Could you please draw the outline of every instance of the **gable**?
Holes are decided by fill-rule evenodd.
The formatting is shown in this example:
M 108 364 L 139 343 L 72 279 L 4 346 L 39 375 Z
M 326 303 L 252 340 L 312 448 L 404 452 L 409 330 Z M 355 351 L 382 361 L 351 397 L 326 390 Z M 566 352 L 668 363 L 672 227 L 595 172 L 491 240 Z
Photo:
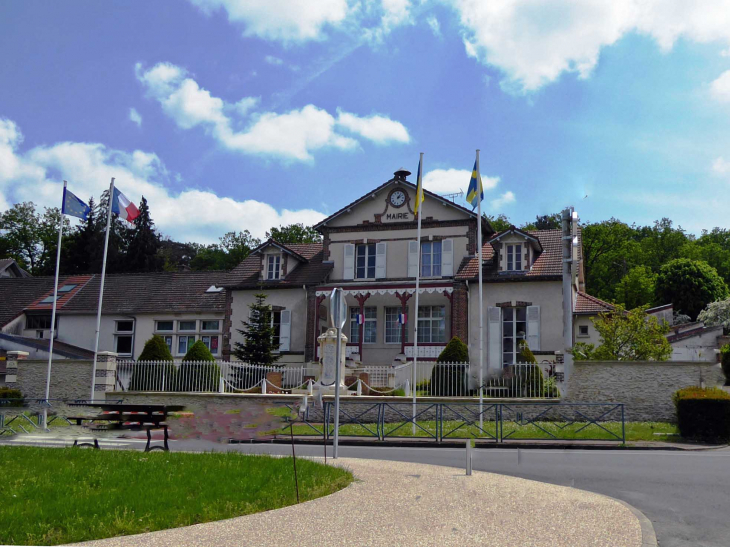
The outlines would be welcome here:
M 359 226 L 371 224 L 383 225 L 394 224 L 415 223 L 416 217 L 414 211 L 415 205 L 416 185 L 405 179 L 408 171 L 398 171 L 392 179 L 338 211 L 314 227 L 320 230 L 350 226 Z M 446 221 L 460 221 L 474 219 L 478 216 L 473 212 L 431 192 L 424 191 L 425 200 L 422 206 L 423 210 L 423 220 Z

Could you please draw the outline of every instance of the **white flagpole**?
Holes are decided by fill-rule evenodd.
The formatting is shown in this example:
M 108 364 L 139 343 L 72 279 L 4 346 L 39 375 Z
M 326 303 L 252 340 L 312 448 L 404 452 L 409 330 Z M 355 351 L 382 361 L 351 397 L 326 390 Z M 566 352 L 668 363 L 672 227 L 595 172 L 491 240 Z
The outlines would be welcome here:
M 102 268 L 98 306 L 95 337 L 95 344 L 91 384 L 91 394 L 90 401 L 93 401 L 95 394 L 95 389 L 98 351 L 103 294 L 104 290 L 105 275 L 111 219 L 112 215 L 112 203 L 114 192 L 114 178 L 111 179 L 109 192 L 107 221 Z
M 479 155 L 480 151 L 478 148 L 476 152 L 477 178 L 478 223 L 478 274 L 479 322 L 479 406 L 480 428 L 483 428 L 483 403 L 484 381 L 483 377 L 484 369 L 483 340 L 484 336 L 483 327 L 483 285 L 482 280 L 483 272 L 482 229 L 481 197 L 482 187 L 481 180 Z
M 421 224 L 424 202 L 422 199 L 418 206 L 417 232 L 418 254 L 418 266 L 416 279 L 415 296 L 414 330 L 413 360 L 412 381 L 411 389 L 412 391 L 412 413 L 413 417 L 412 430 L 414 437 L 416 433 L 416 415 L 417 411 L 416 392 L 417 375 L 418 333 L 419 291 L 420 279 L 421 257 Z M 418 187 L 422 188 L 423 153 L 420 153 L 419 164 L 419 170 L 417 184 L 417 192 L 416 200 L 419 200 Z
M 55 323 L 57 306 L 59 273 L 61 249 L 62 238 L 64 218 L 63 209 L 63 202 L 62 200 L 61 214 L 60 216 L 55 276 L 52 309 L 49 350 L 45 395 L 45 403 L 43 409 L 43 428 L 47 430 L 47 414 L 48 402 L 50 394 L 50 385 L 52 364 L 54 339 L 55 335 Z M 65 201 L 65 196 L 67 181 L 63 180 L 63 197 Z

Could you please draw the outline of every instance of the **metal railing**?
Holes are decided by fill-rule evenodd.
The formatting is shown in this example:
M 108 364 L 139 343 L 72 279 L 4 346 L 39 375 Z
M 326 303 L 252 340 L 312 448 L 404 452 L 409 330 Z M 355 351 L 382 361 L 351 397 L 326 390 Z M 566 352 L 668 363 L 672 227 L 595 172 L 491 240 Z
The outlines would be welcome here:
M 349 401 L 340 405 L 340 437 L 368 437 L 380 441 L 390 438 L 407 438 L 430 439 L 436 442 L 472 438 L 499 443 L 533 440 L 550 441 L 610 441 L 626 443 L 624 403 L 593 403 L 527 402 L 513 403 L 443 402 L 418 403 L 414 418 L 412 403 Z M 327 440 L 334 435 L 334 403 L 327 401 L 322 408 L 307 407 L 301 422 L 306 425 L 297 435 L 320 436 Z M 415 422 L 415 435 L 412 427 Z

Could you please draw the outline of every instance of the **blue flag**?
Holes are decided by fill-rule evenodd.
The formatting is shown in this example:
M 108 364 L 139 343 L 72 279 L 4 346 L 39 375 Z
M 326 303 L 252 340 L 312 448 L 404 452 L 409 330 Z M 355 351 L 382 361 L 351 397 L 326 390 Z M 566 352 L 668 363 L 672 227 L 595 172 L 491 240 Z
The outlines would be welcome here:
M 62 214 L 73 216 L 86 220 L 91 210 L 88 205 L 77 197 L 71 192 L 64 188 L 63 202 L 62 209 Z
M 480 201 L 482 201 L 484 197 L 481 177 L 477 170 L 477 163 L 475 162 L 467 193 L 466 200 L 471 204 L 473 208 L 476 208 Z

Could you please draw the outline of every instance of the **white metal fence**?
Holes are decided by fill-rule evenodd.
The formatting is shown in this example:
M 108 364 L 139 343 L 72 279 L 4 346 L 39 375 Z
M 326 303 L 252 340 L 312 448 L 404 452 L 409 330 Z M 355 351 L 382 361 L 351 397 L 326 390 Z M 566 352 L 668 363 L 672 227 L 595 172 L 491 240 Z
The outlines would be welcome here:
M 204 392 L 212 393 L 259 392 L 265 382 L 269 393 L 276 387 L 286 390 L 300 388 L 306 390 L 309 377 L 315 380 L 319 378 L 319 366 L 315 364 L 260 366 L 241 362 L 209 361 L 186 362 L 180 361 L 118 361 L 115 391 Z M 418 362 L 415 387 L 417 397 L 475 397 L 479 395 L 478 367 L 468 363 L 448 363 Z M 549 376 L 541 366 L 532 364 L 509 365 L 498 375 L 484 375 L 483 396 L 490 398 L 560 398 L 554 376 Z M 367 373 L 367 380 L 350 380 L 348 388 L 359 393 L 375 392 L 385 394 L 412 395 L 413 383 L 413 362 L 396 366 L 366 366 L 346 370 L 346 377 L 360 377 L 362 373 Z

